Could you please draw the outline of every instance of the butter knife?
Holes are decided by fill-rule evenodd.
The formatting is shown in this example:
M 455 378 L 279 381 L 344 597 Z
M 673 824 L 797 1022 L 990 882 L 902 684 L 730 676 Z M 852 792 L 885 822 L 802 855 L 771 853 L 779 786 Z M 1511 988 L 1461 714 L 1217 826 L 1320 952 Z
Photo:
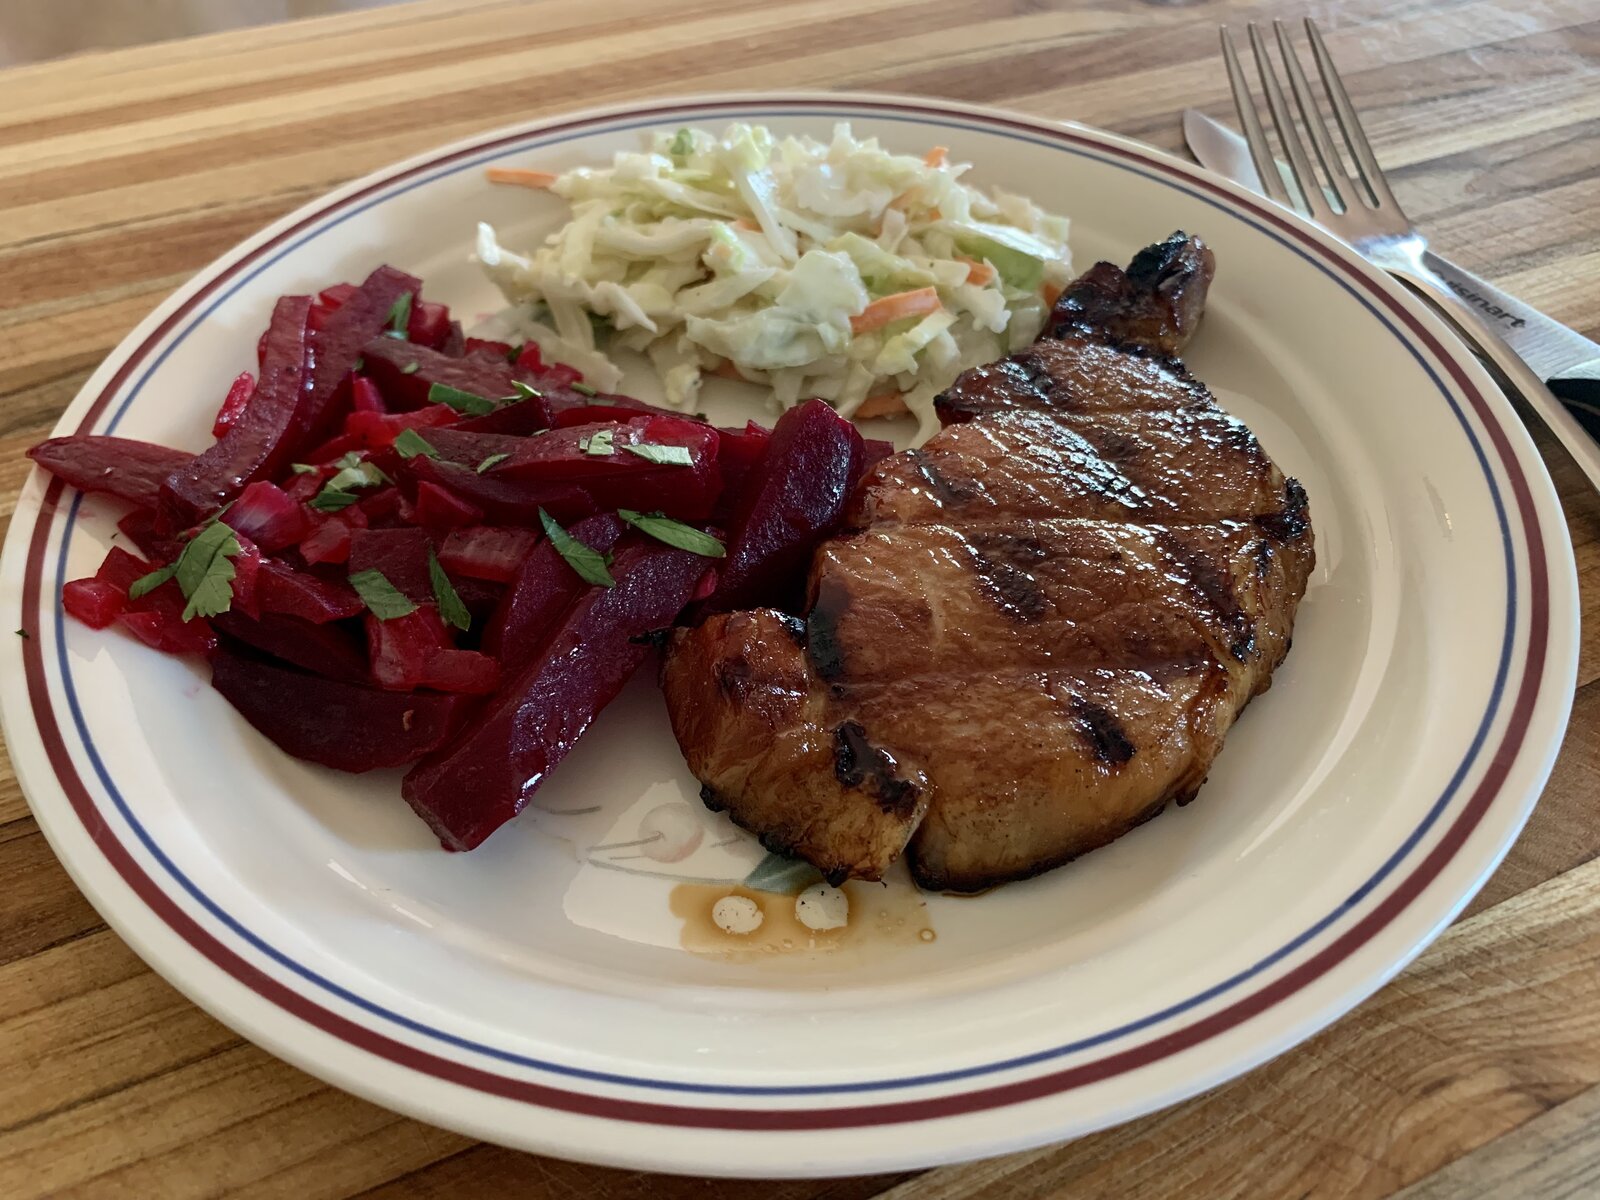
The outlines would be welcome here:
M 1423 262 L 1462 300 L 1498 331 L 1502 338 L 1547 385 L 1591 436 L 1600 441 L 1600 346 L 1447 259 L 1428 250 L 1422 253 Z M 1186 142 L 1201 165 L 1259 194 L 1265 194 L 1244 138 L 1229 127 L 1192 108 L 1182 114 Z

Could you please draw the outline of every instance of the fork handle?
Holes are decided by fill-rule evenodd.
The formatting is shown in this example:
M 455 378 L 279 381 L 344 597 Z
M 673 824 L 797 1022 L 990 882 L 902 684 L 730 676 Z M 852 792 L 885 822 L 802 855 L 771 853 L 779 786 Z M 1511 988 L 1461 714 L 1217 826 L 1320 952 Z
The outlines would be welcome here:
M 1423 296 L 1486 362 L 1502 383 L 1523 397 L 1576 462 L 1596 490 L 1600 492 L 1600 445 L 1518 354 L 1437 276 L 1428 271 L 1396 269 L 1392 273 Z

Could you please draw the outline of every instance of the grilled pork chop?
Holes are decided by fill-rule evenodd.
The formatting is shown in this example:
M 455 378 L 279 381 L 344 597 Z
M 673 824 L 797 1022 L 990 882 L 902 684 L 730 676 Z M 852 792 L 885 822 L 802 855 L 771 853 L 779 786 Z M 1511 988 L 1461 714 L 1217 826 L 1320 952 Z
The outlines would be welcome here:
M 1213 267 L 1209 249 L 1181 233 L 1140 253 L 1126 271 L 1101 262 L 1067 289 L 1041 338 L 1028 350 L 965 373 L 938 401 L 945 428 L 921 448 L 888 457 L 864 478 L 842 531 L 815 554 L 804 620 L 770 610 L 725 613 L 675 635 L 663 672 L 672 725 L 707 803 L 759 835 L 767 848 L 811 861 L 831 879 L 876 878 L 903 852 L 921 887 L 968 892 L 1042 872 L 1107 843 L 1199 789 L 1230 725 L 1288 651 L 1294 616 L 1315 556 L 1305 492 L 1276 468 L 1247 427 L 1222 411 L 1175 357 L 1199 321 Z

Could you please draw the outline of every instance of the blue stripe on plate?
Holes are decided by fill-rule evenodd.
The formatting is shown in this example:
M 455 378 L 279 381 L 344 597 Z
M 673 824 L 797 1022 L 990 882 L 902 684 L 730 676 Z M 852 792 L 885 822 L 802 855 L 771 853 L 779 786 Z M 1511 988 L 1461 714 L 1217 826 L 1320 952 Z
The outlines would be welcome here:
M 799 107 L 741 110 L 743 119 L 816 116 L 836 120 L 892 121 L 998 135 L 1045 149 L 1100 161 L 1185 194 L 1253 227 L 1333 280 L 1406 348 L 1450 407 L 1472 447 L 1493 500 L 1504 555 L 1507 584 L 1506 624 L 1489 702 L 1463 760 L 1421 821 L 1384 863 L 1339 906 L 1296 937 L 1235 975 L 1166 1008 L 1094 1035 L 1037 1052 L 963 1069 L 869 1081 L 797 1086 L 731 1086 L 663 1080 L 577 1068 L 509 1052 L 437 1029 L 363 998 L 294 960 L 242 925 L 200 889 L 166 855 L 131 810 L 104 766 L 79 705 L 65 644 L 64 622 L 57 619 L 56 653 L 73 721 L 96 773 L 123 819 L 164 870 L 217 921 L 271 960 L 336 998 L 404 1029 L 448 1045 L 509 1064 L 597 1082 L 692 1094 L 777 1096 L 847 1094 L 899 1089 L 973 1078 L 1050 1061 L 1107 1044 L 1176 1017 L 1221 996 L 1275 966 L 1349 914 L 1385 880 L 1436 824 L 1476 762 L 1503 700 L 1517 622 L 1518 594 L 1514 547 L 1500 490 L 1483 448 L 1460 405 L 1430 363 L 1372 302 L 1315 256 L 1260 221 L 1195 189 L 1185 181 L 1094 151 L 975 120 L 901 116 L 867 109 Z M 583 129 L 495 148 L 415 178 L 335 215 L 290 241 L 237 278 L 179 332 L 134 383 L 104 429 L 110 434 L 165 359 L 239 288 L 291 252 L 367 210 L 434 181 L 515 153 L 605 132 L 621 132 L 663 124 L 663 114 L 636 120 L 613 118 Z M 64 582 L 68 549 L 83 497 L 74 494 L 57 559 L 56 596 Z M 693 109 L 672 116 L 674 120 L 694 120 Z

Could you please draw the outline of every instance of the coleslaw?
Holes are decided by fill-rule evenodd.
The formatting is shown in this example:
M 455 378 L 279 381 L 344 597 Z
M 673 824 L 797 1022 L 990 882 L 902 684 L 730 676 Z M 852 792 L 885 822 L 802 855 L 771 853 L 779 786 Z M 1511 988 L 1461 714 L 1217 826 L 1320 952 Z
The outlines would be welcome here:
M 706 373 L 732 375 L 767 387 L 782 410 L 814 395 L 829 400 L 842 415 L 873 416 L 908 410 L 919 420 L 919 442 L 938 428 L 932 401 L 961 371 L 1032 342 L 1070 274 L 1067 218 L 1049 213 L 1023 197 L 962 182 L 970 164 L 951 162 L 942 146 L 921 157 L 894 153 L 838 124 L 830 141 L 775 136 L 764 127 L 734 123 L 719 137 L 697 128 L 655 134 L 647 151 L 618 153 L 609 167 L 575 169 L 559 175 L 501 167 L 489 173 L 494 181 L 547 189 L 572 204 L 571 220 L 527 254 L 506 248 L 489 225 L 479 224 L 476 257 L 511 305 L 503 322 L 608 390 L 621 381 L 611 354 L 627 349 L 649 356 L 671 406 L 692 411 Z

